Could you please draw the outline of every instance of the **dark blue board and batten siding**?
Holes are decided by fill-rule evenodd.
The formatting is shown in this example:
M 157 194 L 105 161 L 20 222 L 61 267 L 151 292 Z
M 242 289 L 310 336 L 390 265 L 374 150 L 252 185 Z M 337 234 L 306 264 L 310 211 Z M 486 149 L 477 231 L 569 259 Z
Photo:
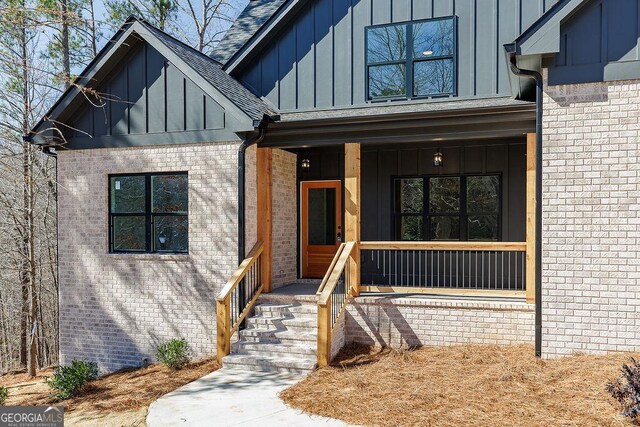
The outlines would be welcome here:
M 314 0 L 295 17 L 294 21 L 269 44 L 273 47 L 250 60 L 247 65 L 235 74 L 258 94 L 267 98 L 282 111 L 332 107 L 364 104 L 366 100 L 365 63 L 365 26 L 456 15 L 458 22 L 457 97 L 481 97 L 512 94 L 503 45 L 512 41 L 558 0 Z
M 95 103 L 103 102 L 105 107 L 96 107 L 85 101 L 79 106 L 74 115 L 77 119 L 66 129 L 65 134 L 69 148 L 87 148 L 103 146 L 113 146 L 142 145 L 143 139 L 147 143 L 193 142 L 200 139 L 204 141 L 212 135 L 211 131 L 224 131 L 226 125 L 227 117 L 223 108 L 150 45 L 140 42 L 115 66 L 108 79 L 98 84 L 95 88 L 102 96 L 102 101 L 94 100 Z M 226 140 L 233 140 L 238 138 L 230 132 Z
M 587 4 L 561 26 L 560 39 L 560 51 L 549 65 L 549 84 L 567 84 L 632 79 L 640 79 L 640 0 L 595 0 Z

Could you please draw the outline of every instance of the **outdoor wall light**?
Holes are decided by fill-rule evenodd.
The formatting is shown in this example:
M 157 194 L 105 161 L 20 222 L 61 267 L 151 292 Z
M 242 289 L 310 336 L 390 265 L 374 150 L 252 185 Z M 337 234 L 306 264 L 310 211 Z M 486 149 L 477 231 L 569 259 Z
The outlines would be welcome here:
M 425 56 L 429 56 L 433 55 L 433 51 L 429 50 L 427 50 L 423 52 L 424 57 Z
M 443 165 L 444 160 L 443 155 L 440 151 L 439 148 L 436 153 L 433 156 L 433 166 L 436 167 L 442 167 Z
M 306 158 L 302 160 L 301 165 L 303 170 L 309 170 L 310 168 L 310 160 Z
M 166 236 L 162 231 L 158 236 L 158 240 L 161 245 L 164 245 L 166 242 Z

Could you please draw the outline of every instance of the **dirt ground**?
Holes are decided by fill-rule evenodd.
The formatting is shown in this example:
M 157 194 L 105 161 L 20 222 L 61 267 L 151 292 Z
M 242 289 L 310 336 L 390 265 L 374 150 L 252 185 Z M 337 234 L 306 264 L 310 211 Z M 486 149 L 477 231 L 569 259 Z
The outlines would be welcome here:
M 213 358 L 194 362 L 179 371 L 174 371 L 162 365 L 151 365 L 145 368 L 125 370 L 101 377 L 89 384 L 81 396 L 55 404 L 65 406 L 65 425 L 136 426 L 144 426 L 148 407 L 157 398 L 205 375 L 218 369 L 218 364 Z M 9 393 L 8 405 L 44 405 L 51 404 L 51 390 L 44 382 L 44 377 L 52 374 L 52 369 L 39 371 L 37 377 L 30 380 L 26 374 L 15 374 L 0 376 L 0 385 L 8 387 Z
M 629 426 L 633 424 L 619 414 L 620 409 L 605 390 L 607 382 L 618 377 L 621 365 L 637 354 L 615 354 L 603 356 L 590 356 L 580 355 L 549 361 L 536 360 L 532 346 L 458 346 L 399 351 L 354 347 L 342 352 L 334 366 L 316 371 L 306 379 L 282 393 L 281 397 L 290 405 L 308 412 L 366 426 L 400 425 L 411 426 Z

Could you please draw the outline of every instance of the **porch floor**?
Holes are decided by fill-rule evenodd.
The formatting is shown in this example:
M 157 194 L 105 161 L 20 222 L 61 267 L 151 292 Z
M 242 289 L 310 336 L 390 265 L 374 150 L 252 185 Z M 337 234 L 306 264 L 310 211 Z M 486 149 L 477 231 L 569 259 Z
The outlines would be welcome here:
M 425 301 L 431 300 L 448 301 L 476 302 L 483 303 L 499 302 L 512 303 L 522 303 L 526 299 L 523 297 L 510 297 L 500 296 L 500 297 L 469 295 L 449 295 L 422 293 L 415 293 L 408 289 L 406 293 L 361 292 L 361 297 L 380 298 L 384 298 L 389 300 L 404 299 L 410 298 Z M 301 279 L 297 281 L 274 289 L 270 294 L 263 294 L 260 298 L 267 299 L 286 299 L 288 298 L 301 297 L 296 299 L 307 302 L 315 302 L 315 295 L 322 280 L 308 279 Z

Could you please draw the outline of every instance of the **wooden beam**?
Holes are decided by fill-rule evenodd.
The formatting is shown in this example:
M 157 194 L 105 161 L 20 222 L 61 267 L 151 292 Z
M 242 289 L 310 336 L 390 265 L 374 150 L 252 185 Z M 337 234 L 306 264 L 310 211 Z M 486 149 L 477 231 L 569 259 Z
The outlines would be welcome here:
M 222 360 L 224 356 L 230 354 L 231 340 L 230 308 L 230 298 L 228 297 L 222 301 L 216 300 L 216 312 L 217 335 L 216 339 L 217 349 L 217 359 L 219 364 L 222 365 Z
M 257 239 L 262 241 L 264 245 L 261 264 L 261 275 L 263 288 L 263 292 L 270 293 L 272 288 L 272 261 L 273 257 L 272 252 L 272 148 L 257 148 Z
M 527 134 L 527 150 L 526 173 L 526 270 L 525 275 L 526 279 L 526 294 L 527 302 L 531 304 L 535 304 L 535 274 L 536 256 L 535 251 L 536 231 L 536 161 L 536 134 Z
M 331 304 L 329 299 L 328 304 L 319 304 L 317 309 L 318 321 L 317 350 L 317 361 L 318 367 L 325 367 L 330 363 L 331 353 Z
M 525 252 L 527 249 L 527 244 L 523 242 L 445 242 L 427 241 L 423 242 L 413 241 L 370 242 L 364 241 L 360 243 L 360 250 L 418 250 L 441 251 L 493 251 L 516 252 Z
M 360 144 L 356 143 L 347 143 L 345 146 L 345 201 L 345 242 L 355 242 L 356 246 L 351 253 L 349 265 L 349 281 L 353 297 L 360 295 L 360 253 L 359 244 L 360 240 L 361 210 L 361 195 L 360 191 L 361 187 L 360 158 L 361 160 L 360 148 Z

